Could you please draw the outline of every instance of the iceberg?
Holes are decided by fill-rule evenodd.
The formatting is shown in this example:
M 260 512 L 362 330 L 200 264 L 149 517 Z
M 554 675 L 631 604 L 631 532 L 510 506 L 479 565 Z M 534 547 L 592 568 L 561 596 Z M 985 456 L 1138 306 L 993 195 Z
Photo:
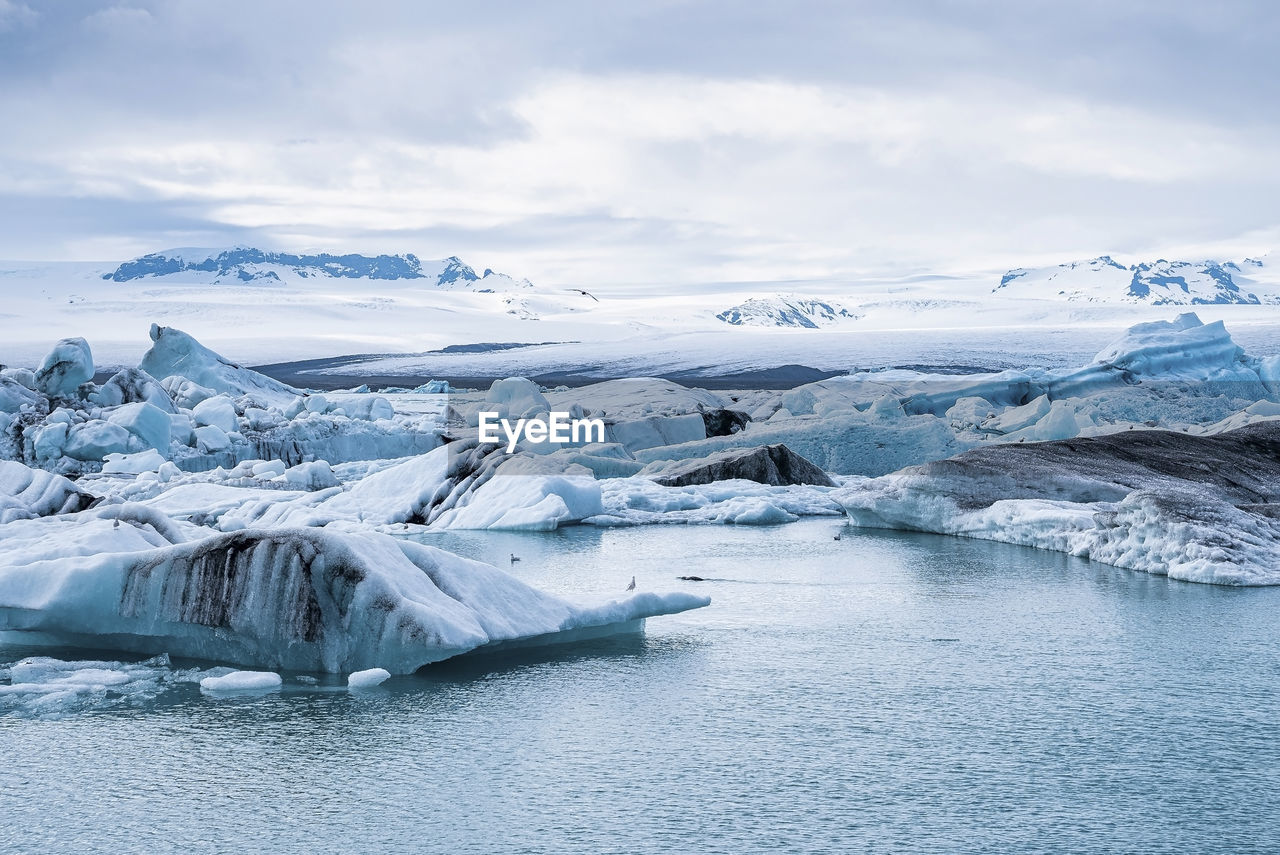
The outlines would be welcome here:
M 150 335 L 153 344 L 141 361 L 139 369 L 154 377 L 165 378 L 179 376 L 195 384 L 232 397 L 248 396 L 262 406 L 272 405 L 285 406 L 300 394 L 298 390 L 232 362 L 200 344 L 195 338 L 177 329 L 151 324 Z
M 84 339 L 63 339 L 45 361 L 41 374 L 9 370 L 0 377 L 0 458 L 14 458 L 71 476 L 97 472 L 106 461 L 153 450 L 184 469 L 201 470 L 235 466 L 244 459 L 278 459 L 290 466 L 322 459 L 334 462 L 401 457 L 426 452 L 442 443 L 440 414 L 421 412 L 398 414 L 386 398 L 370 394 L 344 395 L 334 402 L 321 395 L 307 395 L 217 355 L 177 329 L 152 326 L 153 345 L 140 368 L 121 369 L 100 387 L 91 383 L 92 359 Z
M 827 472 L 845 475 L 881 476 L 913 464 L 949 457 L 975 447 L 998 443 L 1046 441 L 1124 431 L 1132 427 L 1212 426 L 1254 405 L 1277 397 L 1277 357 L 1259 359 L 1246 355 L 1219 321 L 1207 324 L 1189 312 L 1174 320 L 1136 324 L 1099 352 L 1089 364 L 1074 369 L 1010 371 L 967 375 L 935 374 L 903 369 L 864 372 L 827 378 L 780 393 L 754 396 L 748 423 L 726 435 L 648 443 L 632 449 L 639 463 L 690 460 L 733 449 L 782 444 Z
M 37 388 L 50 398 L 74 398 L 78 396 L 79 387 L 93 378 L 94 364 L 89 344 L 82 338 L 68 338 L 60 340 L 45 358 L 36 373 Z
M 260 669 L 345 673 L 380 667 L 396 675 L 476 649 L 509 644 L 546 644 L 590 633 L 638 631 L 646 618 L 706 606 L 709 599 L 685 594 L 638 594 L 597 604 L 578 605 L 536 590 L 495 568 L 434 548 L 373 533 L 306 528 L 263 529 L 208 535 L 206 529 L 177 522 L 145 506 L 126 504 L 76 514 L 7 523 L 0 560 L 0 631 L 30 631 L 65 644 L 229 662 Z
M 1001 541 L 1066 552 L 1122 567 L 1189 581 L 1241 585 L 1280 584 L 1280 421 L 1264 421 L 1221 434 L 1200 436 L 1158 430 L 1130 431 L 1099 437 L 1026 444 L 1008 444 L 977 449 L 948 460 L 912 467 L 890 475 L 851 484 L 835 496 L 855 525 L 926 531 Z

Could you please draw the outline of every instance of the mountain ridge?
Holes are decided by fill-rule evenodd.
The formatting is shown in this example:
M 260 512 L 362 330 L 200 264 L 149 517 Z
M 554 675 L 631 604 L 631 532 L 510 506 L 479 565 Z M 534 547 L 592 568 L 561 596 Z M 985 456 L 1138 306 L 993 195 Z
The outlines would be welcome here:
M 1270 270 L 1269 258 L 1247 258 L 1239 262 L 1209 259 L 1193 261 L 1159 259 L 1125 266 L 1107 254 L 1095 258 L 1039 268 L 1016 268 L 1006 272 L 991 293 L 1028 297 L 1057 297 L 1072 301 L 1108 302 L 1114 301 L 1147 303 L 1154 306 L 1171 305 L 1280 304 L 1280 271 Z
M 121 283 L 191 274 L 212 274 L 214 283 L 230 278 L 243 283 L 257 282 L 266 284 L 283 281 L 283 276 L 295 276 L 301 279 L 320 277 L 339 279 L 364 279 L 380 281 L 425 280 L 439 287 L 477 288 L 479 284 L 495 278 L 491 290 L 506 290 L 516 287 L 530 287 L 528 280 L 521 280 L 486 269 L 481 275 L 456 256 L 425 262 L 413 253 L 367 255 L 356 253 L 297 253 L 263 250 L 249 245 L 223 249 L 172 249 L 149 253 L 121 263 L 113 270 L 102 274 L 101 279 Z

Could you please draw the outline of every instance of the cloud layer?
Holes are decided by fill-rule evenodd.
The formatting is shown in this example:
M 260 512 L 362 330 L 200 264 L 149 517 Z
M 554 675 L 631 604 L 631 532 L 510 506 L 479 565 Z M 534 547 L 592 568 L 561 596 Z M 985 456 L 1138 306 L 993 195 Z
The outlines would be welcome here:
M 868 269 L 951 268 L 1022 263 L 1109 251 L 1123 255 L 1205 247 L 1252 252 L 1276 238 L 1280 174 L 1276 166 L 1279 13 L 1266 1 L 1180 9 L 1157 3 L 896 3 L 327 3 L 30 3 L 0 2 L 0 257 L 113 259 L 168 246 L 249 242 L 284 247 L 456 254 L 548 282 L 702 281 L 846 276 Z

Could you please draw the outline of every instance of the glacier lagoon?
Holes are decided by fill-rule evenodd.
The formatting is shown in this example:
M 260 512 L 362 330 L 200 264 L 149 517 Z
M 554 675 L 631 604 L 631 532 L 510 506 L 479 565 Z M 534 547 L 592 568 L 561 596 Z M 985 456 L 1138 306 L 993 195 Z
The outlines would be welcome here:
M 1067 851 L 1219 852 L 1272 851 L 1280 845 L 1280 728 L 1274 715 L 1280 689 L 1277 587 L 1235 588 L 1182 582 L 1019 546 L 925 534 L 862 530 L 828 517 L 779 526 L 570 527 L 543 533 L 443 531 L 414 535 L 419 541 L 500 565 L 533 586 L 566 597 L 612 584 L 710 594 L 714 606 L 653 621 L 646 633 L 535 651 L 460 658 L 354 692 L 342 680 L 285 673 L 279 692 L 212 694 L 165 677 L 202 663 L 132 666 L 143 690 L 84 695 L 59 709 L 26 710 L 12 695 L 1 695 L 0 851 L 178 851 L 202 848 L 265 852 L 303 843 L 312 851 L 541 852 Z M 119 654 L 38 650 L 7 644 L 0 648 L 4 667 L 28 655 L 119 660 Z

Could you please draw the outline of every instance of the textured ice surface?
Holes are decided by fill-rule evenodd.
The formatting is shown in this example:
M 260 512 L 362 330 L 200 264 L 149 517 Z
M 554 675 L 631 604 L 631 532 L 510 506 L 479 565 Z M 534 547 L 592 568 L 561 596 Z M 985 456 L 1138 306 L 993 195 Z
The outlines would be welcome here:
M 0 630 L 35 631 L 71 643 L 302 671 L 350 672 L 379 666 L 400 674 L 487 644 L 543 638 L 585 629 L 630 628 L 646 617 L 705 606 L 708 600 L 683 594 L 642 594 L 600 605 L 576 605 L 538 591 L 495 568 L 436 549 L 376 534 L 289 528 L 210 535 L 194 525 L 176 525 L 149 507 L 126 505 L 73 515 L 8 523 L 0 556 Z
M 1129 568 L 1191 581 L 1230 584 L 1280 584 L 1280 422 L 1270 421 L 1203 438 L 1165 431 L 1130 431 L 1103 437 L 1021 445 L 993 446 L 853 485 L 836 495 L 853 522 L 867 526 L 911 529 L 984 538 L 1062 551 Z
M 0 460 L 0 523 L 52 514 L 74 512 L 88 506 L 94 498 L 79 489 L 76 485 L 64 477 L 40 470 L 30 468 L 18 462 Z
M 153 344 L 140 363 L 139 368 L 155 378 L 181 377 L 190 382 L 233 397 L 248 395 L 260 405 L 284 405 L 299 395 L 298 390 L 233 363 L 205 347 L 188 334 L 176 329 L 153 324 L 150 333 Z

